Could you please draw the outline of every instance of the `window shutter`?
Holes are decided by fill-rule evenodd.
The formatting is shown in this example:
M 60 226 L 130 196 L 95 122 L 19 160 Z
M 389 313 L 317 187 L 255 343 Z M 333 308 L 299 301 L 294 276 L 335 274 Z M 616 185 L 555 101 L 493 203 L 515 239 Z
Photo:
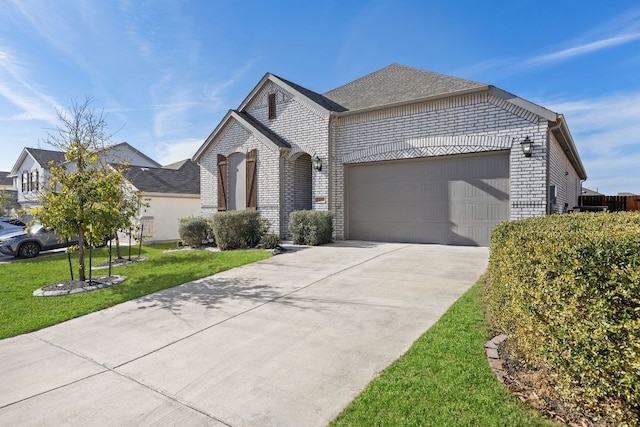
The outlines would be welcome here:
M 35 173 L 35 190 L 38 191 L 40 190 L 39 181 L 39 170 L 36 170 Z
M 228 186 L 227 177 L 227 173 L 228 168 L 227 159 L 224 155 L 218 154 L 217 158 L 218 170 L 218 176 L 217 185 L 218 211 L 227 211 L 227 190 Z
M 257 167 L 257 150 L 253 149 L 246 154 L 246 184 L 247 208 L 252 209 L 257 209 L 257 178 L 256 173 Z

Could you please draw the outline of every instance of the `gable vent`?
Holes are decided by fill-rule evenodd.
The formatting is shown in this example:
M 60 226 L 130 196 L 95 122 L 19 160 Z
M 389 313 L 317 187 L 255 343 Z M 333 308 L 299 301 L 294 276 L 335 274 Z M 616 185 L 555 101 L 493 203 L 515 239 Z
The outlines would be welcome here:
M 268 117 L 271 121 L 272 120 L 276 118 L 276 93 L 272 93 L 268 95 Z

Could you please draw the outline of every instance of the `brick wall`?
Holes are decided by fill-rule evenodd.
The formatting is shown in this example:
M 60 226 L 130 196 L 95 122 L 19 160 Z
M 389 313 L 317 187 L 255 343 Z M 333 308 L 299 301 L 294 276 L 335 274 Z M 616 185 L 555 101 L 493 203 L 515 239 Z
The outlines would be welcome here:
M 246 152 L 253 148 L 258 148 L 257 168 L 258 172 L 258 210 L 271 221 L 271 232 L 278 233 L 285 238 L 289 237 L 288 227 L 289 215 L 296 207 L 297 200 L 310 200 L 314 209 L 325 210 L 329 209 L 328 198 L 329 185 L 328 174 L 328 129 L 329 117 L 328 113 L 304 98 L 300 98 L 268 80 L 264 86 L 243 110 L 249 114 L 289 143 L 291 147 L 275 154 L 240 125 L 231 120 L 231 124 L 221 131 L 207 152 L 203 154 L 201 161 L 201 208 L 204 215 L 217 212 L 217 154 L 228 155 L 235 151 Z M 300 158 L 302 152 L 312 156 L 319 156 L 324 166 L 321 172 L 313 170 L 311 174 L 311 193 L 305 196 L 299 195 L 302 187 L 296 184 L 296 160 Z M 268 119 L 268 94 L 276 93 L 276 119 Z M 307 173 L 304 179 L 308 179 Z
M 578 199 L 581 189 L 579 177 L 573 166 L 562 149 L 554 135 L 550 133 L 549 185 L 556 185 L 556 197 L 557 201 L 555 213 L 564 213 L 568 210 L 573 209 L 574 206 L 578 206 Z
M 296 197 L 295 170 L 295 163 L 301 153 L 306 153 L 313 157 L 317 156 L 323 161 L 323 171 L 312 171 L 311 194 L 307 195 L 311 201 L 313 209 L 322 210 L 329 210 L 328 148 L 329 120 L 328 113 L 304 98 L 297 97 L 269 80 L 246 108 L 246 112 L 279 135 L 291 145 L 291 150 L 285 153 L 280 163 L 281 167 L 280 175 L 281 179 L 281 200 L 282 204 L 280 234 L 285 237 L 289 237 L 288 226 L 289 214 L 296 209 L 296 200 L 300 198 L 300 194 Z M 276 93 L 276 119 L 268 119 L 268 94 Z
M 220 133 L 214 142 L 203 155 L 201 161 L 201 211 L 203 215 L 210 215 L 217 212 L 217 154 L 228 156 L 235 152 L 246 153 L 255 148 L 258 154 L 257 171 L 257 203 L 259 212 L 271 222 L 271 232 L 280 233 L 280 176 L 279 172 L 280 156 L 279 151 L 268 147 L 249 132 L 241 125 L 232 119 L 229 123 Z
M 512 148 L 510 157 L 511 183 L 510 218 L 514 219 L 546 213 L 546 122 L 538 122 L 538 116 L 490 94 L 472 95 L 385 110 L 338 117 L 332 124 L 331 135 L 333 143 L 332 157 L 335 166 L 331 173 L 333 194 L 331 200 L 336 238 L 344 238 L 344 163 L 354 163 L 468 153 L 481 151 L 508 150 Z M 525 158 L 518 143 L 527 135 L 536 143 L 533 157 Z

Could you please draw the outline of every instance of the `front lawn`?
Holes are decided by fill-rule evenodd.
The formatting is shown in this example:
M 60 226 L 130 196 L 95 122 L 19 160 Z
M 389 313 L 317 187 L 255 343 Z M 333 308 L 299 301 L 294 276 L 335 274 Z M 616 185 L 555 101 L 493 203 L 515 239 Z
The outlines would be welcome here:
M 488 365 L 483 346 L 490 337 L 485 319 L 483 300 L 484 284 L 480 281 L 455 303 L 440 320 L 417 340 L 408 352 L 390 366 L 357 397 L 334 422 L 332 426 L 529 426 L 551 426 L 555 424 L 527 409 L 500 384 Z
M 125 282 L 105 289 L 65 296 L 53 297 L 32 297 L 33 291 L 41 287 L 70 279 L 67 256 L 63 254 L 20 261 L 0 265 L 0 339 L 26 333 L 155 292 L 211 275 L 218 272 L 267 258 L 272 255 L 267 251 L 255 250 L 215 252 L 198 250 L 163 252 L 168 248 L 176 244 L 143 245 L 141 255 L 148 258 L 147 261 L 114 268 L 111 273 L 128 277 Z M 108 260 L 108 250 L 105 248 L 93 251 L 93 266 Z M 93 276 L 108 275 L 108 269 L 92 271 Z M 77 277 L 76 260 L 73 253 L 74 273 Z M 131 256 L 137 256 L 137 247 Z M 87 255 L 87 278 L 88 276 L 88 253 Z M 125 257 L 127 248 L 123 248 Z

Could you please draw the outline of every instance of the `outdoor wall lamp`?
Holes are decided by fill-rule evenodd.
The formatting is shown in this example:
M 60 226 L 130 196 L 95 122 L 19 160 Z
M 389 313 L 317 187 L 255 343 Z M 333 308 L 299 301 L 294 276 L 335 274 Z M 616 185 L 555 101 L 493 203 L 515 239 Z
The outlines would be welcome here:
M 532 157 L 533 147 L 534 142 L 530 140 L 529 136 L 526 136 L 525 138 L 520 144 L 525 157 Z
M 313 160 L 313 168 L 317 171 L 321 171 L 322 169 L 322 162 L 320 158 L 316 155 L 314 159 Z

